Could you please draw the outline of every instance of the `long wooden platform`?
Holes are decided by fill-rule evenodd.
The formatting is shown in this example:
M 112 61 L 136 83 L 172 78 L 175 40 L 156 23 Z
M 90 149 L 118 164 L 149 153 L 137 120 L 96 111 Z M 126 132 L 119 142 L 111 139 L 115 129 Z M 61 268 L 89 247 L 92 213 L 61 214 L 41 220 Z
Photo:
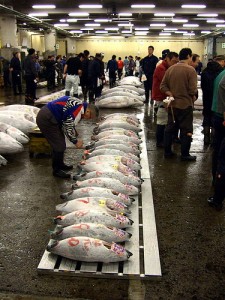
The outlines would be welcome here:
M 136 197 L 136 201 L 132 204 L 131 209 L 132 213 L 131 218 L 134 222 L 133 226 L 128 231 L 133 234 L 131 240 L 125 243 L 125 248 L 134 254 L 126 262 L 112 263 L 108 264 L 100 263 L 87 263 L 63 258 L 45 251 L 37 269 L 40 274 L 49 274 L 71 276 L 96 277 L 105 278 L 133 279 L 142 278 L 148 279 L 161 276 L 161 270 L 158 245 L 153 199 L 150 175 L 144 131 L 144 126 L 142 122 L 141 124 L 143 131 L 141 135 L 143 143 L 141 145 L 142 149 L 141 158 L 141 164 L 142 168 L 140 174 L 141 177 L 144 181 L 140 189 L 140 194 Z

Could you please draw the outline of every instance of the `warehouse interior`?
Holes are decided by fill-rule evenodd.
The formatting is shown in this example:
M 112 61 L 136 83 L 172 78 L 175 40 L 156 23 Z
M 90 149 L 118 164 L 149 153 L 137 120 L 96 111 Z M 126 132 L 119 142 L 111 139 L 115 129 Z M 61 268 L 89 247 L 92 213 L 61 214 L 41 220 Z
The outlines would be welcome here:
M 161 268 L 161 276 L 151 276 L 147 278 L 130 276 L 124 279 L 119 276 L 86 276 L 72 275 L 65 271 L 46 274 L 36 271 L 49 240 L 48 230 L 54 230 L 55 205 L 62 203 L 61 193 L 70 191 L 73 179 L 64 180 L 51 176 L 51 155 L 41 154 L 30 158 L 28 144 L 22 153 L 6 156 L 9 164 L 0 167 L 0 197 L 1 201 L 0 224 L 0 299 L 47 300 L 63 299 L 86 300 L 142 300 L 225 299 L 225 256 L 224 252 L 225 236 L 225 225 L 224 210 L 218 212 L 209 207 L 206 200 L 213 192 L 211 172 L 212 147 L 204 145 L 202 130 L 202 109 L 194 110 L 194 131 L 191 152 L 198 156 L 195 163 L 181 162 L 178 157 L 171 160 L 164 159 L 163 150 L 156 147 L 155 133 L 156 123 L 153 106 L 146 105 L 137 109 L 124 109 L 119 112 L 139 115 L 144 127 L 146 152 L 151 179 L 149 194 L 152 192 Z M 105 63 L 114 55 L 123 57 L 131 55 L 143 57 L 147 55 L 148 45 L 155 46 L 154 54 L 159 58 L 165 48 L 177 52 L 186 46 L 199 55 L 205 68 L 209 59 L 217 55 L 225 55 L 225 18 L 224 1 L 207 0 L 199 2 L 192 0 L 150 1 L 114 1 L 110 0 L 90 1 L 34 0 L 30 1 L 0 0 L 0 55 L 7 59 L 11 59 L 13 51 L 20 50 L 22 61 L 31 47 L 38 52 L 39 57 L 45 59 L 49 54 L 70 56 L 88 49 L 93 56 L 99 52 L 103 53 Z M 0 106 L 15 104 L 24 104 L 24 95 L 14 96 L 10 88 L 0 87 Z M 76 126 L 86 145 L 90 142 L 95 122 L 91 120 L 83 120 Z M 82 158 L 83 150 L 76 150 L 71 146 L 66 149 L 66 162 L 74 166 L 71 175 L 77 171 L 77 165 Z M 46 87 L 37 90 L 37 97 L 50 95 Z M 100 116 L 119 111 L 113 109 L 100 109 Z M 51 8 L 36 8 L 32 6 L 50 4 Z M 99 5 L 95 8 L 82 7 L 82 5 Z M 199 5 L 199 7 L 186 7 L 181 5 Z M 179 153 L 179 143 L 173 147 Z M 56 87 L 54 91 L 59 91 L 63 87 Z M 186 21 L 177 23 L 178 18 Z M 89 22 L 95 27 L 86 26 Z M 41 12 L 45 15 L 33 15 Z M 83 17 L 78 14 L 87 13 Z

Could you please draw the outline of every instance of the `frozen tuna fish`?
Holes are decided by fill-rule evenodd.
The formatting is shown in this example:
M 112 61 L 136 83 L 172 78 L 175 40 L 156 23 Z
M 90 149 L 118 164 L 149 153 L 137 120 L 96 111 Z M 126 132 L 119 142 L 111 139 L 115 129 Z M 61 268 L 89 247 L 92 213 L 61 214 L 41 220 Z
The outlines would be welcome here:
M 57 216 L 54 220 L 55 224 L 61 225 L 64 227 L 75 224 L 84 223 L 92 223 L 103 224 L 107 226 L 112 226 L 118 228 L 126 228 L 132 226 L 133 222 L 132 220 L 125 216 L 121 214 L 111 213 L 103 211 L 97 210 L 79 210 L 67 214 L 62 216 Z
M 0 154 L 9 154 L 22 152 L 24 149 L 23 145 L 7 134 L 3 132 L 0 132 Z
M 127 195 L 119 193 L 113 190 L 108 189 L 99 187 L 86 187 L 84 188 L 80 188 L 60 195 L 61 199 L 66 200 L 71 200 L 84 197 L 99 197 L 99 196 L 116 200 L 117 201 L 121 202 L 129 206 L 130 205 L 131 205 L 134 200 L 135 199 L 131 198 Z
M 137 162 L 140 162 L 140 158 L 131 153 L 127 153 L 123 151 L 115 149 L 110 149 L 107 148 L 103 149 L 97 149 L 91 152 L 88 152 L 88 150 L 85 150 L 84 153 L 84 159 L 88 159 L 95 156 L 102 155 L 113 155 L 124 156 L 133 160 Z
M 108 108 L 116 108 L 133 107 L 138 107 L 143 106 L 143 101 L 141 101 L 135 98 L 126 96 L 111 96 L 113 97 L 103 99 L 95 102 L 95 104 L 97 107 Z
M 73 178 L 75 180 L 83 181 L 84 180 L 96 178 L 101 177 L 109 178 L 113 178 L 118 180 L 124 184 L 130 183 L 129 184 L 134 186 L 139 187 L 143 181 L 139 177 L 129 174 L 131 175 L 126 175 L 116 170 L 112 171 L 108 171 L 102 170 L 104 171 L 95 171 L 86 173 L 79 175 L 74 175 Z
M 121 144 L 127 146 L 132 147 L 132 149 L 140 150 L 139 149 L 139 144 L 136 144 L 130 141 L 126 141 L 121 139 L 116 139 L 115 136 L 112 138 L 102 139 L 94 143 L 93 142 L 92 148 L 95 147 L 97 147 L 108 144 L 119 144 L 117 145 Z
M 142 85 L 142 84 L 139 79 L 138 77 L 132 76 L 128 76 L 123 78 L 119 81 L 119 85 L 130 85 L 135 86 L 137 87 Z
M 128 232 L 114 227 L 106 226 L 102 224 L 88 223 L 80 223 L 82 224 L 77 224 L 68 226 L 66 227 L 62 227 L 61 225 L 57 225 L 54 231 L 50 233 L 51 238 L 57 240 L 61 240 L 72 237 L 81 236 L 89 237 L 94 238 L 100 239 L 110 243 L 115 242 L 120 242 L 129 241 L 132 235 Z
M 135 147 L 120 143 L 121 144 L 115 142 L 111 144 L 104 144 L 100 146 L 93 147 L 92 149 L 86 151 L 90 151 L 91 154 L 93 151 L 102 150 L 110 150 L 110 149 L 114 150 L 118 150 L 126 153 L 130 153 L 136 156 L 136 158 L 139 154 L 140 156 L 141 150 L 138 149 L 136 145 L 135 146 Z M 116 140 L 112 140 L 110 141 L 114 141 Z
M 56 210 L 60 212 L 61 213 L 69 213 L 78 210 L 84 210 L 88 209 L 95 210 L 103 210 L 111 212 L 115 212 L 119 213 L 130 214 L 130 211 L 124 203 L 108 198 L 100 197 L 83 197 L 85 198 L 80 198 L 68 201 L 64 203 L 60 204 L 56 206 Z
M 136 90 L 129 89 L 129 87 L 121 86 L 123 87 L 119 86 L 118 86 L 111 89 L 107 89 L 106 91 L 106 89 L 102 91 L 102 96 L 108 95 L 112 93 L 114 93 L 123 92 L 132 94 L 134 96 L 140 96 L 139 92 L 138 91 L 136 87 Z
M 9 105 L 1 107 L 0 106 L 0 111 L 4 110 L 13 111 L 18 111 L 30 114 L 34 117 L 36 118 L 37 115 L 40 110 L 40 108 L 34 106 L 18 104 L 12 104 L 14 105 Z
M 141 144 L 142 142 L 142 140 L 137 137 L 136 138 L 134 137 L 129 137 L 124 135 L 122 139 L 120 135 L 114 135 L 111 137 L 103 137 L 96 142 L 96 143 L 98 142 L 110 140 L 112 139 L 117 140 L 122 140 L 124 144 L 125 143 L 129 143 L 136 144 L 137 146 Z
M 73 185 L 73 189 L 79 188 L 92 186 L 97 187 L 101 187 L 105 188 L 112 189 L 116 190 L 117 192 L 129 195 L 136 195 L 138 194 L 138 190 L 137 187 L 134 186 L 129 184 L 124 184 L 119 181 L 119 180 L 111 178 L 100 177 L 96 178 L 89 179 L 82 181 L 78 181 L 74 184 Z
M 98 140 L 105 137 L 111 138 L 114 135 L 125 135 L 125 136 L 137 138 L 137 133 L 130 130 L 126 130 L 122 128 L 111 128 L 103 131 L 101 131 L 96 135 L 91 138 L 94 140 Z
M 6 165 L 7 164 L 7 160 L 2 156 L 0 154 L 0 167 L 2 165 Z
M 20 130 L 25 134 L 33 130 L 37 125 L 33 122 L 29 120 L 33 119 L 29 117 L 31 116 L 24 113 L 23 115 L 23 113 L 19 115 L 15 111 L 13 115 L 12 112 L 2 111 L 0 113 L 0 122 L 2 122 L 10 125 Z
M 94 156 L 89 158 L 81 163 L 81 164 L 84 163 L 84 165 L 87 161 L 88 163 L 93 162 L 106 162 L 113 163 L 120 162 L 124 165 L 130 168 L 135 171 L 137 171 L 141 169 L 141 168 L 140 164 L 133 160 L 124 156 L 110 155 L 97 155 L 99 156 Z
M 86 237 L 72 237 L 60 241 L 50 240 L 50 241 L 47 247 L 47 251 L 70 259 L 88 262 L 102 262 L 106 263 L 124 261 L 128 260 L 132 253 L 127 250 L 122 246 L 115 243 L 110 244 L 104 241 L 97 239 Z
M 139 124 L 140 122 L 140 121 L 136 116 L 132 114 L 120 113 L 111 113 L 113 114 L 105 115 L 100 117 L 100 120 L 104 120 L 113 118 L 118 117 L 116 118 L 121 117 L 128 117 L 132 119 L 134 121 Z
M 145 94 L 145 90 L 142 88 L 129 85 L 130 86 L 124 85 L 119 85 L 118 88 L 125 89 L 123 88 L 128 89 L 136 92 L 140 95 L 144 95 Z
M 100 123 L 101 124 L 109 122 L 125 122 L 132 125 L 139 127 L 140 122 L 136 120 L 129 116 L 121 115 L 112 115 L 112 116 L 104 120 L 101 120 Z
M 99 124 L 95 130 L 99 129 L 100 131 L 98 132 L 100 132 L 105 129 L 116 128 L 122 128 L 124 129 L 133 131 L 137 133 L 143 130 L 141 128 L 126 121 L 122 120 L 114 120 L 109 119 Z
M 28 136 L 18 129 L 12 126 L 5 123 L 0 122 L 0 132 L 3 132 L 9 135 L 16 140 L 22 144 L 25 144 L 29 142 L 29 140 Z
M 110 98 L 116 96 L 125 97 L 129 97 L 137 99 L 141 101 L 144 101 L 143 96 L 141 96 L 135 92 L 134 93 L 126 91 L 123 88 L 120 92 L 120 90 L 115 91 L 111 91 L 111 93 L 109 93 L 105 94 L 98 98 L 97 97 L 97 101 L 104 99 Z

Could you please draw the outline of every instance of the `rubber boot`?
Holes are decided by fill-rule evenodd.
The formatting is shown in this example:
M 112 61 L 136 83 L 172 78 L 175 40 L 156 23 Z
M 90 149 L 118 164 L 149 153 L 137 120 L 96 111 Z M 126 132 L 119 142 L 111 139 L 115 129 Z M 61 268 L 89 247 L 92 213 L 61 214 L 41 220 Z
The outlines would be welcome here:
M 187 135 L 183 135 L 182 137 L 181 135 L 181 160 L 186 161 L 194 161 L 196 160 L 196 156 L 191 156 L 189 152 L 190 150 L 191 145 L 192 137 Z
M 223 201 L 225 197 L 225 188 L 224 190 L 225 182 L 225 175 L 223 174 L 219 175 L 217 175 L 215 180 L 214 193 L 213 197 L 210 197 L 208 200 L 208 204 L 212 207 L 219 211 L 222 209 L 223 205 Z
M 172 138 L 173 136 L 171 132 L 169 132 L 165 131 L 164 134 L 164 157 L 167 158 L 173 157 L 176 154 L 171 150 L 172 144 Z
M 64 161 L 63 163 L 64 152 L 59 152 L 53 151 L 52 158 L 52 164 L 53 172 L 53 176 L 61 178 L 70 178 L 71 176 L 63 171 Z
M 82 87 L 82 91 L 84 99 L 84 101 L 87 101 L 87 88 L 86 87 Z
M 73 97 L 78 98 L 78 94 L 73 94 Z
M 211 143 L 210 128 L 209 126 L 205 126 L 203 130 L 204 136 L 204 145 L 209 145 Z
M 95 90 L 91 89 L 89 91 L 89 103 L 93 103 L 94 101 L 94 91 Z
M 156 128 L 156 146 L 159 147 L 164 147 L 164 135 L 165 125 L 157 125 Z
M 65 96 L 70 96 L 70 91 L 66 91 L 65 94 Z

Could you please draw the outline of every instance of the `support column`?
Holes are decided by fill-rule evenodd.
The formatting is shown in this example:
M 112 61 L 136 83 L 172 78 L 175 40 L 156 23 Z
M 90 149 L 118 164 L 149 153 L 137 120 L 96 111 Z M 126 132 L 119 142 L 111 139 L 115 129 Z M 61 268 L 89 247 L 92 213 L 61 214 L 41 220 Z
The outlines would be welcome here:
M 1 48 L 8 46 L 6 47 L 18 47 L 17 32 L 17 28 L 16 19 L 14 16 L 10 17 L 6 17 L 2 15 L 0 15 L 0 30 Z
M 74 55 L 76 52 L 76 43 L 75 39 L 73 39 L 68 37 L 66 38 L 67 44 L 67 54 L 70 55 Z
M 56 31 L 53 29 L 45 31 L 44 35 L 45 45 L 45 52 L 47 55 L 54 54 L 55 56 L 56 52 L 55 46 L 56 44 Z

